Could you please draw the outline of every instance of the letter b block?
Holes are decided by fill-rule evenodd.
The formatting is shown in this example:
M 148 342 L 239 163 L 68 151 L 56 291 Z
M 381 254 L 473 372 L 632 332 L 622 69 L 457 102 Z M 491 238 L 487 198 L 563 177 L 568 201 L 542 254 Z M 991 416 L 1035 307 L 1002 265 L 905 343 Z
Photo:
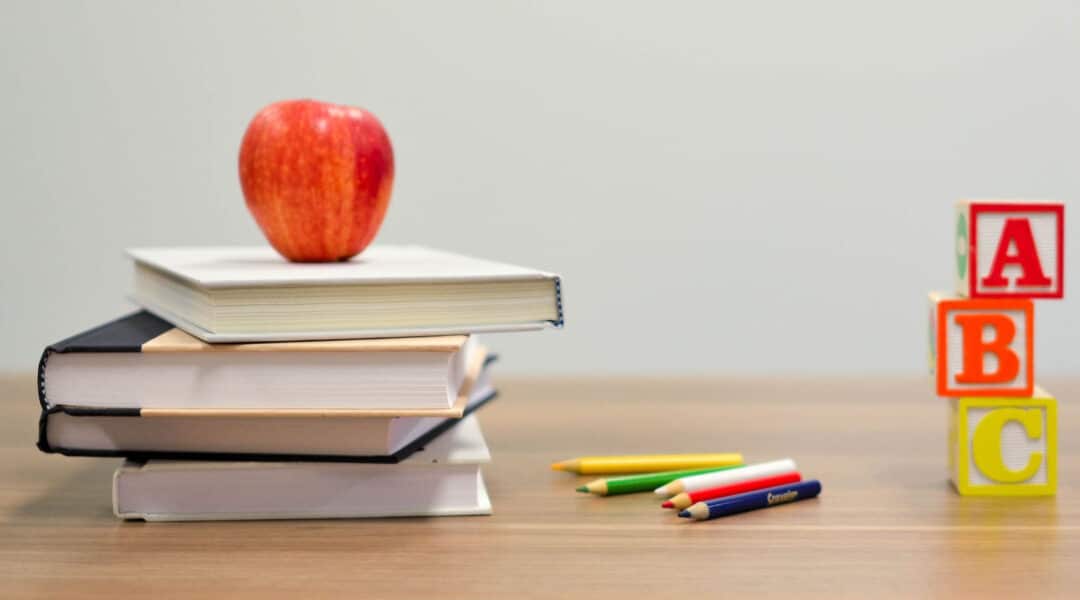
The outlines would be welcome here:
M 957 294 L 973 298 L 1062 298 L 1064 287 L 1064 204 L 1059 202 L 1001 201 L 978 201 L 964 200 L 957 203 L 956 250 L 956 268 Z
M 1057 479 L 1057 400 L 1038 388 L 1034 398 L 950 398 L 949 459 L 951 481 L 961 495 L 1012 496 L 1055 495 Z
M 937 395 L 950 397 L 981 396 L 1029 397 L 1034 389 L 1033 337 L 1034 305 L 1029 299 L 971 299 L 947 298 L 931 292 L 931 331 L 934 338 L 931 348 L 932 367 L 936 375 Z

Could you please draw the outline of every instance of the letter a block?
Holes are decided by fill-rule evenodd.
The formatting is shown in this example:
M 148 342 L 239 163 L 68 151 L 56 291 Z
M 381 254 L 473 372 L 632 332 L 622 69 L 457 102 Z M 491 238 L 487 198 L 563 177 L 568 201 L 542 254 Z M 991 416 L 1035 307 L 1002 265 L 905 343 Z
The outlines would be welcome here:
M 977 299 L 949 298 L 931 292 L 931 329 L 935 339 L 931 346 L 932 367 L 936 377 L 937 395 L 949 397 L 980 396 L 1029 397 L 1034 389 L 1033 349 L 1034 345 L 1034 305 L 1029 299 Z
M 1064 289 L 1064 204 L 1059 202 L 1001 201 L 980 201 L 964 200 L 957 203 L 956 248 L 956 268 L 957 294 L 972 298 L 1062 298 Z
M 1014 496 L 1055 495 L 1057 475 L 1057 400 L 1038 388 L 1033 398 L 950 398 L 949 451 L 950 478 L 960 495 Z

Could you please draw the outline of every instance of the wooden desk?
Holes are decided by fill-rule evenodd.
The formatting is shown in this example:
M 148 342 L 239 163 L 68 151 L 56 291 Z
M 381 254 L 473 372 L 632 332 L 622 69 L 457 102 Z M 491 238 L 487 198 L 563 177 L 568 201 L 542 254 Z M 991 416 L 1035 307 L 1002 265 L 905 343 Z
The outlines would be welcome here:
M 923 380 L 634 380 L 622 379 L 503 381 L 503 397 L 480 414 L 495 460 L 485 472 L 496 511 L 493 517 L 338 521 L 158 524 L 115 521 L 110 510 L 110 476 L 117 461 L 42 455 L 33 446 L 37 414 L 31 377 L 0 379 L 4 416 L 0 426 L 0 597 L 237 597 L 489 597 L 650 596 L 675 599 L 693 594 L 755 596 L 1063 596 L 1080 594 L 1080 460 L 1080 413 L 1069 408 L 1080 399 L 1080 381 L 1046 381 L 1060 399 L 1061 481 L 1057 499 L 960 498 L 951 491 L 944 478 L 945 408 Z M 821 499 L 694 525 L 676 519 L 647 494 L 595 499 L 572 491 L 584 479 L 548 471 L 549 462 L 581 453 L 742 450 L 751 461 L 794 456 L 805 474 L 824 481 Z

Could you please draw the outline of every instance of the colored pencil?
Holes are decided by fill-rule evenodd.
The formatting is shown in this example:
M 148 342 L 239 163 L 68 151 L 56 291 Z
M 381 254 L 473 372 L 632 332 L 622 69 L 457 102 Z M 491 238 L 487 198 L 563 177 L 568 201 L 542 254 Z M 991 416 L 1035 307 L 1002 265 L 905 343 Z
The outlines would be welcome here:
M 735 468 L 735 465 L 726 467 L 714 467 L 635 475 L 595 480 L 577 488 L 577 492 L 585 492 L 603 496 L 624 494 L 650 491 L 660 486 L 679 478 Z
M 679 517 L 701 520 L 711 519 L 816 497 L 821 492 L 821 483 L 817 480 L 809 480 L 745 493 L 733 496 L 706 501 L 697 503 L 679 512 Z
M 801 481 L 801 474 L 797 472 L 790 472 L 777 475 L 758 478 L 732 484 L 714 487 L 692 492 L 686 492 L 678 494 L 662 504 L 662 508 L 684 509 L 698 502 L 731 496 L 743 493 Z
M 685 492 L 693 492 L 709 488 L 736 483 L 748 480 L 798 470 L 795 463 L 791 458 L 746 466 L 721 472 L 710 473 L 678 479 L 656 489 L 654 493 L 661 496 L 671 496 Z
M 662 471 L 698 469 L 703 468 L 740 465 L 743 461 L 742 455 L 737 453 L 714 453 L 708 454 L 644 455 L 583 457 L 559 462 L 552 465 L 553 470 L 574 472 L 580 474 L 623 474 L 650 473 Z

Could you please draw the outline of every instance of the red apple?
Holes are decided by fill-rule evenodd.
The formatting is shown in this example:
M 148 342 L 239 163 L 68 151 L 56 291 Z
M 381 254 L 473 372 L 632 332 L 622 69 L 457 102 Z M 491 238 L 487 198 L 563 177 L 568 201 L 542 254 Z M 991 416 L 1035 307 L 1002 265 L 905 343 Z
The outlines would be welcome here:
M 389 203 L 394 176 L 393 152 L 389 138 L 377 118 L 363 109 L 311 100 L 291 100 L 272 104 L 264 108 L 253 118 L 246 131 L 239 151 L 239 176 L 247 206 L 271 245 L 288 260 L 299 262 L 322 262 L 346 260 L 360 253 L 375 237 L 383 220 Z

